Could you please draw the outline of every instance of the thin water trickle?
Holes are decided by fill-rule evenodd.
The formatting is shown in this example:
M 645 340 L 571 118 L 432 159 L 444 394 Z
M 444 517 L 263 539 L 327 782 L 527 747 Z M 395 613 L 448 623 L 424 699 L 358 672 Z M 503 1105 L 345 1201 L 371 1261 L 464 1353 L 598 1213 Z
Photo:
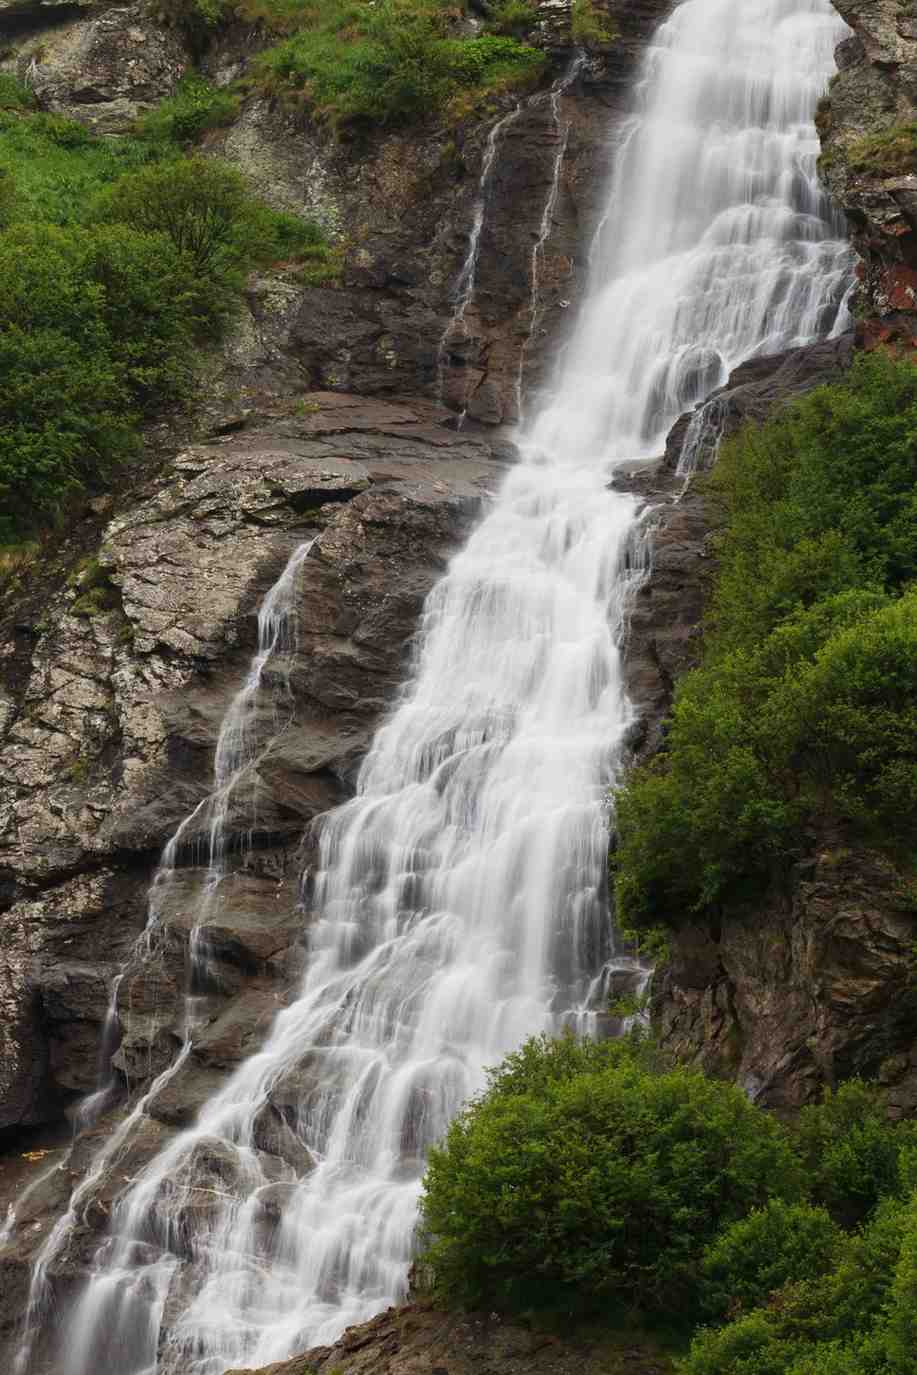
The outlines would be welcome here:
M 560 188 L 561 173 L 569 142 L 570 120 L 564 121 L 561 116 L 561 98 L 572 86 L 586 62 L 586 53 L 578 52 L 574 57 L 567 72 L 554 84 L 549 94 L 549 100 L 556 146 L 549 191 L 544 207 L 537 237 L 532 250 L 529 267 L 530 291 L 528 328 L 520 351 L 515 388 L 516 415 L 519 425 L 524 424 L 524 389 L 526 365 L 529 351 L 540 327 L 544 314 L 541 302 L 541 271 L 547 243 L 551 234 Z
M 182 1044 L 176 1059 L 163 1071 L 109 1135 L 36 1256 L 14 1369 L 17 1375 L 29 1371 L 35 1338 L 51 1302 L 50 1272 L 106 1172 L 112 1167 L 151 1103 L 179 1071 L 190 1053 L 196 1020 L 193 986 L 205 973 L 206 954 L 198 937 L 210 912 L 220 880 L 225 876 L 226 828 L 230 804 L 240 783 L 256 766 L 261 753 L 275 741 L 283 724 L 278 706 L 290 696 L 284 668 L 269 693 L 263 693 L 266 667 L 295 648 L 297 636 L 297 574 L 314 541 L 299 544 L 259 609 L 257 649 L 242 687 L 234 696 L 222 720 L 215 751 L 213 788 L 199 806 L 182 822 L 166 846 L 150 888 L 147 922 L 133 955 L 150 959 L 160 932 L 165 894 L 175 877 L 177 858 L 188 836 L 207 827 L 207 871 L 193 916 L 189 938 L 191 978 L 186 996 Z M 76 1135 L 92 1127 L 117 1098 L 121 1081 L 110 1063 L 120 1035 L 118 999 L 127 964 L 113 978 L 100 1044 L 96 1089 L 79 1104 L 73 1117 Z M 0 1247 L 6 1244 L 16 1229 L 16 1208 L 11 1208 L 0 1234 Z M 256 718 L 259 705 L 266 708 L 268 721 Z
M 442 401 L 445 379 L 445 370 L 450 348 L 458 339 L 464 342 L 464 322 L 466 313 L 474 298 L 482 234 L 489 198 L 491 178 L 498 149 L 506 129 L 517 119 L 525 106 L 521 100 L 513 109 L 494 124 L 490 130 L 485 144 L 465 259 L 453 289 L 455 304 L 453 313 L 439 341 L 437 352 L 437 400 Z M 468 397 L 463 391 L 460 420 L 464 419 Z
M 398 707 L 377 733 L 351 801 L 322 820 L 307 969 L 297 999 L 279 1014 L 268 1039 L 121 1196 L 86 1288 L 63 1330 L 68 1375 L 219 1375 L 232 1366 L 259 1366 L 328 1339 L 405 1295 L 424 1155 L 493 1063 L 527 1036 L 574 1020 L 586 1028 L 628 956 L 615 948 L 606 901 L 607 798 L 621 770 L 633 714 L 622 683 L 620 649 L 631 592 L 648 567 L 648 543 L 634 499 L 609 485 L 617 464 L 656 452 L 675 417 L 707 394 L 741 360 L 831 333 L 851 274 L 851 254 L 815 179 L 814 108 L 832 70 L 833 46 L 844 30 L 827 0 L 686 0 L 654 36 L 635 95 L 635 124 L 614 171 L 587 299 L 549 399 L 519 438 L 522 455 L 486 515 L 426 601 L 414 670 Z

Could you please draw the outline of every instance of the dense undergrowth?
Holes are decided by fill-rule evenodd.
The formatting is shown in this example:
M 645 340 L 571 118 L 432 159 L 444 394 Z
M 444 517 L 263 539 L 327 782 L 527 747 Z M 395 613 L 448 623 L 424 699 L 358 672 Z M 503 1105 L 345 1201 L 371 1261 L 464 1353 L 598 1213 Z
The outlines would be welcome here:
M 665 747 L 658 759 L 635 771 L 617 801 L 616 894 L 621 921 L 637 933 L 676 925 L 693 914 L 751 896 L 803 852 L 806 832 L 829 819 L 909 860 L 917 814 L 917 366 L 876 353 L 859 358 L 844 382 L 820 388 L 762 427 L 749 427 L 725 445 L 707 484 L 708 503 L 718 526 L 718 572 L 706 624 L 702 664 L 679 683 Z
M 143 418 L 188 398 L 202 351 L 222 334 L 239 305 L 246 274 L 256 264 L 298 257 L 319 265 L 328 259 L 329 247 L 315 225 L 269 210 L 252 198 L 238 172 L 216 161 L 186 155 L 179 146 L 204 101 L 198 87 L 183 88 L 173 101 L 140 127 L 135 138 L 100 140 L 69 119 L 30 110 L 27 90 L 15 105 L 9 88 L 0 115 L 0 369 L 5 381 L 0 397 L 0 542 L 20 542 L 63 518 L 87 492 L 102 490 L 139 448 L 138 427 Z
M 739 1089 L 685 1068 L 664 1068 L 650 1042 L 637 1039 L 599 1044 L 564 1039 L 531 1041 L 492 1074 L 489 1089 L 460 1116 L 430 1159 L 422 1207 L 426 1238 L 422 1263 L 438 1299 L 454 1306 L 494 1306 L 541 1320 L 564 1316 L 659 1332 L 687 1353 L 677 1364 L 685 1375 L 911 1375 L 917 1370 L 917 1123 L 890 1124 L 872 1090 L 853 1080 L 786 1127 L 748 1101 Z

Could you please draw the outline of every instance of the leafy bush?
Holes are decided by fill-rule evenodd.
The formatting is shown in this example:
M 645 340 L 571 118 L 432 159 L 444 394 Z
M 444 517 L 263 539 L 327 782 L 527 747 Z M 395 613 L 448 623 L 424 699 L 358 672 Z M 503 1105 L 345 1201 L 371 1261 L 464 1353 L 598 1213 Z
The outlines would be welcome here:
M 688 913 L 753 896 L 784 862 L 798 855 L 801 829 L 826 811 L 888 842 L 909 836 L 917 819 L 917 594 L 907 586 L 917 575 L 917 366 L 873 354 L 859 360 L 843 384 L 820 388 L 766 425 L 748 429 L 726 446 L 708 487 L 711 505 L 721 513 L 720 560 L 700 669 L 684 676 L 677 688 L 666 751 L 632 776 L 617 798 L 616 894 L 621 922 L 635 932 L 678 923 Z
M 429 1237 L 422 1262 L 431 1268 L 437 1292 L 452 1302 L 538 1308 L 616 1302 L 655 1312 L 674 1311 L 694 1299 L 700 1255 L 717 1230 L 772 1197 L 797 1196 L 800 1178 L 783 1131 L 733 1086 L 716 1083 L 685 1069 L 655 1074 L 621 1048 L 533 1042 L 491 1081 L 491 1088 L 451 1126 L 443 1146 L 430 1153 L 421 1213 Z
M 164 100 L 138 121 L 136 131 L 139 137 L 162 143 L 186 146 L 195 142 L 206 130 L 230 124 L 237 115 L 239 107 L 239 96 L 226 88 L 218 88 L 197 75 L 185 77 L 172 96 Z
M 908 1183 L 906 1168 L 909 1151 L 917 1140 L 917 1124 L 892 1124 L 888 1119 L 878 1093 L 856 1078 L 842 1085 L 836 1092 L 826 1091 L 822 1104 L 804 1107 L 795 1126 L 795 1142 L 815 1200 L 824 1205 L 845 1227 L 863 1222 L 883 1197 L 900 1193 Z
M 187 356 L 193 340 L 187 304 L 197 290 L 192 267 L 165 238 L 116 227 L 99 232 L 38 225 L 16 225 L 0 236 L 0 365 L 5 381 L 0 397 L 0 539 L 8 539 L 60 516 L 80 491 L 99 486 L 134 449 L 136 412 L 153 403 L 181 396 L 188 377 Z
M 863 1231 L 835 1249 L 835 1266 L 822 1276 L 790 1285 L 772 1295 L 768 1304 L 720 1328 L 700 1330 L 694 1337 L 688 1357 L 678 1365 L 682 1375 L 789 1375 L 914 1375 L 917 1341 L 917 1197 L 908 1202 L 887 1198 Z
M 519 37 L 533 29 L 537 21 L 537 10 L 528 0 L 503 0 L 498 4 L 491 7 L 487 19 L 487 29 L 497 34 Z
M 789 1204 L 774 1199 L 763 1208 L 755 1210 L 725 1230 L 704 1252 L 702 1294 L 705 1311 L 713 1317 L 721 1317 L 738 1309 L 750 1310 L 764 1304 L 773 1292 L 786 1284 L 822 1274 L 833 1268 L 844 1239 L 842 1231 L 824 1209 L 800 1203 Z
M 84 491 L 102 489 L 137 449 L 137 424 L 143 416 L 189 396 L 199 346 L 218 335 L 237 305 L 247 269 L 261 262 L 301 258 L 313 274 L 334 271 L 333 255 L 319 228 L 255 203 L 237 173 L 214 162 L 175 157 L 150 162 L 150 148 L 137 140 L 97 140 L 78 124 L 53 115 L 0 116 L 0 367 L 5 382 L 0 394 L 0 542 L 13 541 L 66 517 Z

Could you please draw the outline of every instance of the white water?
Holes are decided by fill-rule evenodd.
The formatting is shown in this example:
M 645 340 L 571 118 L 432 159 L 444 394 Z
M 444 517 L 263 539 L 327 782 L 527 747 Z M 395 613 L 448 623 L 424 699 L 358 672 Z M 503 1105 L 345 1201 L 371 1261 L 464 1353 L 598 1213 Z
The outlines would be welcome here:
M 613 179 L 589 296 L 552 394 L 521 441 L 523 453 L 489 512 L 427 600 L 414 676 L 364 762 L 356 798 L 323 821 L 307 973 L 298 999 L 280 1014 L 264 1050 L 249 1060 L 120 1200 L 95 1274 L 65 1331 L 64 1375 L 221 1375 L 227 1367 L 259 1365 L 326 1339 L 404 1295 L 424 1153 L 494 1061 L 528 1035 L 586 1015 L 614 956 L 604 901 L 608 788 L 615 782 L 632 713 L 622 687 L 619 648 L 630 589 L 646 566 L 632 498 L 608 487 L 616 464 L 657 451 L 671 421 L 743 359 L 830 332 L 850 271 L 850 257 L 814 183 L 814 107 L 832 69 L 832 47 L 844 31 L 826 0 L 687 0 L 657 34 L 636 93 L 638 120 Z M 310 1171 L 290 1146 L 299 1140 L 315 1157 Z

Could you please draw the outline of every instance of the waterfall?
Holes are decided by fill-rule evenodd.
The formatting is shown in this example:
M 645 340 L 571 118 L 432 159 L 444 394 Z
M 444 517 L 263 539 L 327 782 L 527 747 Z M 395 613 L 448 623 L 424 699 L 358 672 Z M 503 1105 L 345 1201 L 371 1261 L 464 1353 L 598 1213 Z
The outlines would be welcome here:
M 619 775 L 633 713 L 622 684 L 620 653 L 629 595 L 647 566 L 634 499 L 609 485 L 617 463 L 656 454 L 673 419 L 721 383 L 739 361 L 830 333 L 851 274 L 851 255 L 815 178 L 814 108 L 832 70 L 833 46 L 844 30 L 827 0 L 686 0 L 654 35 L 635 92 L 634 125 L 614 169 L 586 302 L 549 395 L 519 439 L 522 455 L 480 524 L 427 599 L 412 677 L 365 759 L 354 800 L 322 818 L 318 864 L 303 900 L 312 913 L 307 968 L 297 997 L 277 1018 L 267 1041 L 121 1195 L 84 1293 L 63 1328 L 63 1375 L 220 1375 L 229 1366 L 258 1366 L 339 1334 L 405 1294 L 424 1154 L 493 1064 L 525 1037 L 597 1011 L 616 959 L 606 902 L 607 798 Z

